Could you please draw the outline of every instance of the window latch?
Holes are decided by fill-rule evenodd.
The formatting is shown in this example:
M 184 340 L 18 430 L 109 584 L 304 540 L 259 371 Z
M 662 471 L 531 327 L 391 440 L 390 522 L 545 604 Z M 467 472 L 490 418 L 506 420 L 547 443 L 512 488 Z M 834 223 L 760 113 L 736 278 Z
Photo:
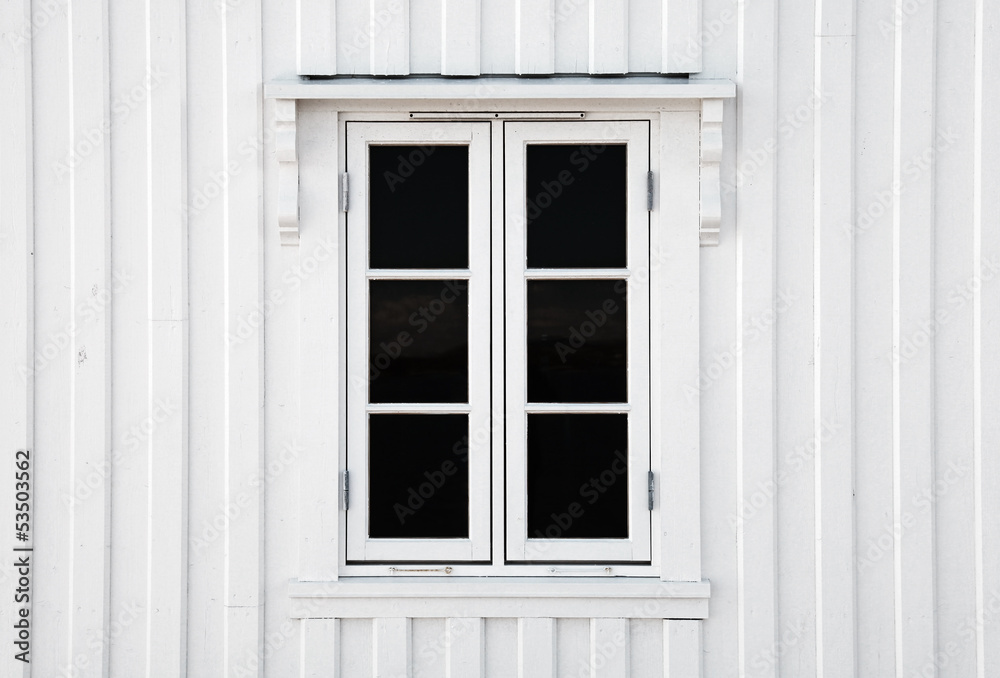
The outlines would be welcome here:
M 349 205 L 348 198 L 348 173 L 343 173 L 340 178 L 340 186 L 341 210 L 346 213 L 348 210 Z
M 342 493 L 343 509 L 346 511 L 349 507 L 349 472 L 345 470 L 342 474 L 342 485 L 341 489 Z
M 654 474 L 651 470 L 648 473 L 648 510 L 652 511 L 654 507 L 654 491 L 655 487 L 654 480 Z
M 654 184 L 653 171 L 651 170 L 647 172 L 647 211 L 652 211 L 653 207 Z

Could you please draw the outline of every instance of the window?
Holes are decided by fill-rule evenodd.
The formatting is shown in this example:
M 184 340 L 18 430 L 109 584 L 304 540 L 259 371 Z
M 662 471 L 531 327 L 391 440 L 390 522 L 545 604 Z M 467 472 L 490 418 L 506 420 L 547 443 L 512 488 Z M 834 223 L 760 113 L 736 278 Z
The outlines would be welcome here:
M 351 121 L 346 122 L 346 168 L 350 181 L 346 260 L 346 338 L 347 464 L 350 494 L 346 530 L 347 564 L 588 564 L 648 565 L 652 558 L 650 391 L 651 338 L 649 177 L 651 120 L 641 120 Z

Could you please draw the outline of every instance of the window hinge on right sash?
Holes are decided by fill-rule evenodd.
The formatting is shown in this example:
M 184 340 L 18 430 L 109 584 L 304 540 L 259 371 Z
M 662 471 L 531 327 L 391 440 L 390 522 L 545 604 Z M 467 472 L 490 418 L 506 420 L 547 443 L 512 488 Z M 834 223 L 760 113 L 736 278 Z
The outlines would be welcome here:
M 647 211 L 652 211 L 653 207 L 654 181 L 653 171 L 649 170 L 647 173 L 647 203 L 646 205 Z
M 654 494 L 655 490 L 654 475 L 653 471 L 648 471 L 648 510 L 652 511 L 654 507 Z
M 342 474 L 342 488 L 341 486 L 342 495 L 343 509 L 346 511 L 349 507 L 349 472 L 345 470 Z

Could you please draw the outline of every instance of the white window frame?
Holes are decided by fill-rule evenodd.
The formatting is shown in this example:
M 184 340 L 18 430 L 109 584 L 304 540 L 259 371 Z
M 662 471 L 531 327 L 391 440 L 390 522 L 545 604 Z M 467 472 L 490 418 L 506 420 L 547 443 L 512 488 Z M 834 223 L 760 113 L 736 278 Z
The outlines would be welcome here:
M 646 204 L 650 146 L 649 121 L 572 121 L 511 121 L 504 124 L 505 247 L 506 299 L 506 418 L 506 545 L 508 561 L 621 562 L 650 560 L 651 545 L 647 479 L 650 467 L 649 422 L 649 279 L 638 285 L 632 271 L 649 265 L 649 216 Z M 527 415 L 539 413 L 619 413 L 628 415 L 628 515 L 629 535 L 628 539 L 541 539 L 527 534 Z M 625 268 L 607 269 L 528 269 L 526 262 L 526 157 L 529 144 L 594 144 L 622 143 L 627 147 L 627 204 L 626 211 L 627 259 Z M 526 355 L 526 322 L 516 322 L 526 318 L 526 281 L 546 279 L 592 280 L 609 278 L 627 281 L 627 403 L 581 403 L 571 404 L 531 403 L 527 402 Z
M 423 602 L 410 604 L 411 589 L 398 587 L 422 577 L 447 578 L 441 584 L 472 591 L 479 582 L 491 588 L 504 576 L 589 580 L 596 575 L 658 577 L 667 587 L 655 589 L 663 605 L 639 616 L 702 618 L 707 615 L 708 587 L 701 579 L 699 372 L 699 246 L 718 242 L 722 101 L 736 94 L 730 81 L 629 78 L 613 81 L 579 78 L 550 78 L 542 81 L 481 78 L 467 81 L 432 79 L 389 81 L 293 81 L 268 83 L 264 94 L 274 101 L 276 220 L 282 243 L 282 265 L 309 272 L 291 292 L 298 295 L 301 311 L 299 333 L 301 446 L 299 477 L 298 566 L 289 595 L 311 599 L 315 616 L 352 615 L 346 601 L 356 586 L 324 585 L 340 580 L 362 586 L 366 576 L 392 575 L 400 581 L 384 593 L 398 615 L 422 616 Z M 421 110 L 454 120 L 491 120 L 494 127 L 513 119 L 563 118 L 583 111 L 587 120 L 650 119 L 651 124 L 651 168 L 655 176 L 650 238 L 651 311 L 651 420 L 652 470 L 658 479 L 650 565 L 595 568 L 530 564 L 507 567 L 494 551 L 489 565 L 459 565 L 420 572 L 383 565 L 346 565 L 346 515 L 339 496 L 340 474 L 346 467 L 346 389 L 328 386 L 346 382 L 346 299 L 344 287 L 346 221 L 336 189 L 344 166 L 346 120 L 398 121 L 414 119 Z M 585 596 L 588 615 L 601 614 L 600 600 L 618 590 L 614 586 L 583 587 L 566 594 Z M 502 217 L 502 189 L 494 185 L 494 220 Z M 502 152 L 502 139 L 493 134 L 493 154 Z M 503 528 L 503 516 L 493 515 L 494 533 Z M 498 455 L 494 455 L 494 495 L 497 488 Z M 494 232 L 494 256 L 501 245 Z M 501 274 L 494 265 L 494 285 Z
M 347 126 L 347 175 L 355 177 L 352 195 L 356 205 L 349 216 L 347 232 L 347 270 L 348 358 L 347 362 L 348 460 L 350 484 L 355 498 L 347 512 L 347 561 L 420 562 L 488 561 L 490 554 L 490 508 L 488 502 L 474 501 L 479 496 L 490 496 L 490 448 L 470 435 L 468 458 L 470 510 L 468 539 L 375 539 L 368 536 L 369 482 L 378 482 L 368 465 L 368 419 L 371 414 L 467 414 L 470 433 L 490 426 L 490 371 L 473 367 L 490 363 L 490 247 L 470 245 L 478 241 L 490 242 L 490 123 L 468 122 L 447 123 L 415 122 L 375 123 L 354 121 Z M 378 270 L 368 268 L 369 237 L 368 190 L 370 178 L 368 147 L 372 145 L 398 145 L 412 147 L 417 153 L 422 145 L 463 145 L 469 147 L 469 267 L 465 269 Z M 467 281 L 469 366 L 468 404 L 368 404 L 369 366 L 375 357 L 369 355 L 369 313 L 368 280 L 457 279 Z

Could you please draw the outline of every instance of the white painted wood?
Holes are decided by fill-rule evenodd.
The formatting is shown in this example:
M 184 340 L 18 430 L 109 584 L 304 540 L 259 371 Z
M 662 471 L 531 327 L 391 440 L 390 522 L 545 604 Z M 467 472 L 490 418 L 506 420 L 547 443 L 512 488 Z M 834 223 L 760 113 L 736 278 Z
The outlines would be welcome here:
M 521 75 L 546 74 L 555 72 L 555 0 L 515 0 L 514 37 L 514 73 Z
M 628 70 L 632 73 L 657 73 L 661 70 L 662 59 L 661 55 L 662 43 L 661 39 L 663 2 L 659 0 L 627 0 L 628 22 Z
M 37 468 L 35 464 L 26 476 L 17 466 L 17 451 L 24 451 L 31 457 L 36 457 L 33 426 L 33 370 L 35 343 L 33 333 L 34 264 L 31 255 L 34 242 L 32 92 L 31 40 L 4 40 L 0 47 L 0 79 L 5 83 L 6 105 L 0 107 L 0 234 L 0 285 L 5 291 L 4 301 L 5 313 L 0 322 L 0 353 L 12 362 L 5 366 L 9 385 L 0 392 L 0 407 L 6 414 L 0 421 L 0 443 L 4 450 L 3 472 L 9 481 L 0 486 L 0 501 L 4 506 L 28 505 L 36 526 L 38 501 L 29 494 L 27 502 L 17 502 L 18 492 L 38 488 L 31 475 Z M 18 560 L 12 556 L 0 579 L 0 595 L 6 604 L 0 608 L 0 625 L 11 630 L 20 623 L 20 609 L 27 609 L 32 623 L 39 618 L 28 601 L 16 599 L 18 586 L 22 588 L 13 566 Z M 0 10 L 0 33 L 14 37 L 30 19 L 30 2 L 6 3 Z M 30 666 L 15 657 L 23 648 L 11 644 L 0 659 L 0 670 L 4 675 L 28 677 Z M 34 533 L 22 542 L 12 532 L 3 541 L 6 553 L 16 556 L 26 553 L 12 550 L 34 547 Z M 17 485 L 18 474 L 27 480 L 28 485 Z M 37 644 L 35 654 L 27 656 L 33 659 L 38 657 Z
M 341 622 L 337 619 L 309 619 L 300 621 L 301 627 L 300 674 L 301 678 L 341 678 Z
M 934 540 L 935 526 L 933 511 L 914 512 L 914 501 L 935 482 L 933 337 L 923 337 L 928 345 L 914 349 L 913 338 L 925 332 L 920 323 L 934 322 L 936 310 L 933 289 L 934 182 L 932 173 L 907 171 L 910 161 L 938 143 L 933 114 L 933 96 L 935 60 L 933 46 L 921 36 L 935 32 L 935 7 L 921 6 L 903 16 L 901 5 L 897 4 L 898 17 L 893 33 L 895 53 L 893 178 L 895 186 L 906 182 L 906 191 L 895 197 L 892 204 L 894 244 L 893 273 L 893 389 L 894 526 L 899 525 L 900 536 L 894 540 L 896 639 L 896 670 L 904 675 L 922 671 L 936 649 Z
M 370 0 L 369 30 L 370 38 L 370 59 L 371 75 L 394 76 L 410 74 L 409 13 L 410 0 Z
M 301 75 L 335 75 L 337 71 L 337 9 L 335 0 L 296 0 L 297 51 L 297 73 Z
M 467 617 L 463 618 L 446 618 L 445 623 L 445 678 L 483 678 L 485 674 L 485 621 L 481 618 Z
M 515 42 L 512 38 L 516 33 L 515 22 L 516 4 L 507 0 L 479 0 L 481 11 L 481 73 L 486 74 L 515 74 Z
M 629 3 L 625 0 L 589 0 L 589 72 L 595 74 L 623 74 L 629 71 L 628 56 Z
M 664 678 L 700 678 L 702 674 L 702 635 L 701 622 L 694 620 L 672 620 L 668 619 L 663 621 Z
M 561 3 L 557 0 L 554 6 L 554 73 L 588 73 L 590 64 L 590 14 L 588 0 L 567 0 Z
M 490 452 L 488 439 L 480 444 L 472 434 L 490 427 L 490 386 L 487 373 L 473 366 L 489 364 L 492 358 L 489 336 L 490 328 L 489 250 L 470 246 L 468 278 L 469 346 L 469 451 L 470 515 L 468 539 L 379 539 L 368 536 L 368 486 L 379 478 L 369 472 L 367 439 L 370 414 L 376 411 L 446 413 L 456 410 L 445 403 L 435 407 L 419 406 L 374 407 L 368 404 L 369 367 L 376 358 L 368 355 L 369 302 L 367 257 L 368 245 L 368 145 L 377 143 L 419 146 L 423 144 L 457 144 L 469 147 L 469 243 L 486 241 L 489 237 L 490 154 L 489 126 L 484 123 L 359 123 L 348 123 L 348 175 L 357 178 L 352 184 L 348 215 L 348 251 L 360 254 L 348 257 L 348 376 L 347 398 L 348 420 L 348 469 L 356 501 L 347 512 L 348 529 L 347 560 L 416 561 L 487 560 L 490 553 Z
M 227 95 L 224 106 L 227 136 L 225 143 L 225 167 L 244 162 L 246 171 L 232 172 L 225 184 L 223 269 L 225 273 L 227 353 L 225 357 L 226 379 L 225 485 L 227 506 L 240 509 L 227 516 L 225 554 L 226 668 L 240 666 L 250 656 L 263 653 L 262 596 L 264 578 L 262 478 L 266 478 L 263 460 L 263 321 L 258 317 L 267 311 L 262 297 L 263 243 L 263 207 L 260 195 L 263 154 L 246 140 L 263 138 L 258 83 L 261 77 L 260 1 L 248 0 L 224 11 Z M 260 677 L 264 671 L 258 666 L 255 672 Z
M 616 619 L 593 618 L 590 623 L 590 675 L 594 678 L 628 678 L 630 674 L 630 635 L 629 620 L 620 618 Z
M 517 678 L 555 678 L 557 668 L 556 637 L 556 623 L 554 618 L 522 618 L 518 620 L 517 633 Z
M 841 226 L 853 220 L 853 141 L 854 43 L 850 37 L 817 37 L 816 87 L 830 99 L 816 113 L 814 184 L 814 260 L 815 345 L 814 374 L 815 401 L 814 436 L 816 443 L 816 540 L 817 662 L 823 675 L 852 674 L 856 672 L 855 621 L 853 366 L 854 362 L 853 261 L 853 238 L 846 237 Z M 826 429 L 833 426 L 837 432 L 828 436 Z
M 481 71 L 480 65 L 481 53 L 481 0 L 441 0 L 441 64 L 440 71 L 442 75 L 479 75 Z
M 357 0 L 328 0 L 336 3 L 336 44 L 337 72 L 341 74 L 358 75 L 371 74 L 371 54 L 373 35 L 371 20 L 371 3 Z
M 109 117 L 108 104 L 109 75 L 107 46 L 108 28 L 107 4 L 98 3 L 69 14 L 70 104 L 73 148 L 93 147 L 85 164 L 70 168 L 67 179 L 69 190 L 70 299 L 73 324 L 78 328 L 68 350 L 71 362 L 70 458 L 69 475 L 72 488 L 94 485 L 94 496 L 89 501 L 72 503 L 69 515 L 70 547 L 69 658 L 85 657 L 96 671 L 106 671 L 109 659 L 106 645 L 95 647 L 88 641 L 108 624 L 110 572 L 109 562 L 110 496 L 105 470 L 110 460 L 110 317 L 107 304 L 100 305 L 95 317 L 91 302 L 97 302 L 110 286 L 109 137 L 91 123 Z
M 701 579 L 701 538 L 700 449 L 700 309 L 699 202 L 697 198 L 699 155 L 698 113 L 664 113 L 660 115 L 658 140 L 659 156 L 662 162 L 655 176 L 654 203 L 650 232 L 651 330 L 657 340 L 651 342 L 651 410 L 660 413 L 652 422 L 651 439 L 657 496 L 655 507 L 660 515 L 660 577 L 665 580 L 697 581 Z
M 278 228 L 282 245 L 297 245 L 299 241 L 299 185 L 300 181 L 298 167 L 296 109 L 296 101 L 291 99 L 277 99 L 274 104 L 275 118 L 275 132 L 276 158 L 278 162 L 278 190 L 279 194 L 278 209 Z
M 759 2 L 744 7 L 744 30 L 755 37 L 741 40 L 738 49 L 740 64 L 738 74 L 737 167 L 754 166 L 753 180 L 744 183 L 736 207 L 737 320 L 741 350 L 737 354 L 736 446 L 737 484 L 736 490 L 737 594 L 737 642 L 739 671 L 745 675 L 768 675 L 754 660 L 773 648 L 777 640 L 776 503 L 762 491 L 776 486 L 776 387 L 775 325 L 777 321 L 776 300 L 776 170 L 777 126 L 776 122 L 777 28 L 776 2 Z
M 370 100 L 369 108 L 383 109 L 393 100 L 409 100 L 413 103 L 421 103 L 414 100 L 465 99 L 471 98 L 484 105 L 494 100 L 532 100 L 627 99 L 638 100 L 728 98 L 735 96 L 735 87 L 730 80 L 650 81 L 644 78 L 626 78 L 615 82 L 596 78 L 556 78 L 518 80 L 495 78 L 485 78 L 474 80 L 420 79 L 374 80 L 354 82 L 304 81 L 273 80 L 265 84 L 265 96 L 272 98 L 358 100 Z
M 443 9 L 441 0 L 409 0 L 409 11 L 408 42 L 411 74 L 442 74 L 444 33 L 443 26 Z
M 991 517 L 1000 511 L 1000 495 L 993 484 L 1000 473 L 1000 461 L 988 451 L 1000 448 L 1000 418 L 990 414 L 1000 410 L 1000 356 L 988 348 L 1000 342 L 1000 325 L 997 321 L 997 310 L 1000 306 L 1000 287 L 994 278 L 993 285 L 980 287 L 974 296 L 973 353 L 975 374 L 974 379 L 973 442 L 975 493 L 975 513 L 974 518 L 976 593 L 976 677 L 983 678 L 1000 670 L 1000 616 L 986 612 L 996 609 L 1000 602 L 996 593 L 1000 588 L 1000 539 L 990 527 Z M 988 123 L 1000 101 L 1000 75 L 997 57 L 1000 53 L 1000 35 L 997 31 L 1000 8 L 987 2 L 976 5 L 973 164 L 973 266 L 1000 262 L 1000 233 L 988 225 L 1000 222 L 1000 208 L 994 196 L 1000 193 L 1000 161 L 989 149 L 1000 143 L 997 127 Z
M 344 286 L 341 281 L 345 268 L 344 217 L 339 207 L 336 187 L 342 167 L 335 161 L 342 138 L 336 111 L 314 114 L 302 128 L 302 163 L 311 169 L 302 175 L 301 230 L 298 267 L 300 271 L 313 270 L 309 275 L 292 275 L 281 295 L 300 296 L 301 322 L 299 350 L 303 364 L 310 367 L 301 371 L 299 436 L 302 442 L 302 454 L 298 463 L 299 493 L 297 500 L 299 523 L 297 578 L 308 581 L 328 581 L 337 579 L 344 516 L 338 496 L 339 473 L 345 462 L 345 428 L 342 414 L 345 396 L 343 382 L 345 358 L 342 339 Z
M 151 640 L 147 662 L 149 672 L 178 674 L 185 670 L 187 635 L 187 464 L 188 442 L 187 419 L 188 392 L 187 331 L 187 247 L 186 218 L 177 215 L 177 206 L 185 204 L 187 196 L 186 167 L 187 136 L 183 106 L 185 95 L 185 15 L 183 2 L 168 2 L 149 7 L 146 19 L 150 69 L 176 74 L 148 94 L 147 173 L 151 188 L 146 226 L 149 246 L 149 330 L 150 378 L 148 400 L 151 411 L 156 399 L 178 403 L 179 417 L 169 418 L 149 435 L 146 451 L 148 455 L 148 548 L 147 632 Z
M 372 649 L 373 653 L 372 678 L 409 678 L 411 674 L 411 622 L 410 618 L 390 617 L 380 617 L 373 620 Z
M 695 73 L 702 70 L 702 54 L 705 40 L 702 25 L 702 3 L 698 0 L 665 0 L 662 7 L 662 56 L 661 73 Z
M 507 465 L 506 482 L 506 556 L 514 561 L 592 560 L 621 561 L 650 559 L 650 514 L 646 493 L 649 464 L 649 367 L 651 338 L 649 332 L 649 285 L 637 273 L 649 265 L 648 215 L 645 204 L 649 151 L 649 123 L 612 121 L 604 122 L 513 122 L 505 124 L 505 186 L 519 188 L 505 192 L 506 295 L 503 312 L 507 318 L 505 352 Z M 633 408 L 628 418 L 629 539 L 567 539 L 529 535 L 527 515 L 527 412 L 540 408 L 527 402 L 526 324 L 512 320 L 526 317 L 526 278 L 530 276 L 526 253 L 527 198 L 524 193 L 528 144 L 556 142 L 583 144 L 625 143 L 628 147 L 627 268 L 619 271 L 618 278 L 626 281 L 628 310 L 628 404 Z M 587 273 L 570 269 L 565 276 L 569 278 Z M 556 411 L 574 411 L 574 407 L 555 406 Z
M 722 124 L 724 107 L 722 99 L 707 99 L 702 102 L 701 131 L 701 167 L 700 174 L 701 218 L 700 229 L 702 245 L 719 245 L 722 214 L 720 174 L 719 166 L 722 158 L 723 144 Z

